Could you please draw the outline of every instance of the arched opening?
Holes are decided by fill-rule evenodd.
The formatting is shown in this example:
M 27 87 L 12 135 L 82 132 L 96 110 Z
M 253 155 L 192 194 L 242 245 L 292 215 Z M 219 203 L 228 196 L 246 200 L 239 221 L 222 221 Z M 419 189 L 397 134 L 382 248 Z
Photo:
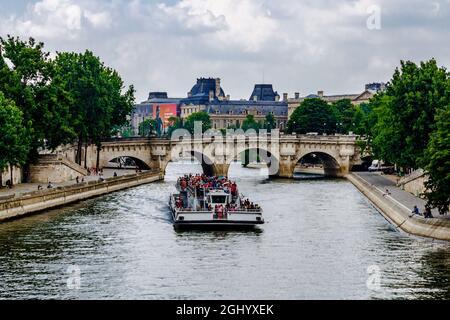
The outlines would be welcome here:
M 106 167 L 107 169 L 124 170 L 133 170 L 137 169 L 142 170 L 150 170 L 150 168 L 148 164 L 147 164 L 142 160 L 135 157 L 129 156 L 120 156 L 109 161 Z
M 234 180 L 262 180 L 267 179 L 272 176 L 276 176 L 278 172 L 278 167 L 279 163 L 277 158 L 268 151 L 260 148 L 250 148 L 239 153 L 231 162 L 228 171 L 228 176 Z
M 373 161 L 374 160 L 372 156 L 364 156 L 366 157 L 361 157 L 361 162 L 358 164 L 353 164 L 351 170 L 355 172 L 368 171 Z
M 165 180 L 171 181 L 175 181 L 181 176 L 188 174 L 205 174 L 211 176 L 215 174 L 214 166 L 209 158 L 200 152 L 194 151 L 187 151 L 179 154 L 176 160 L 170 161 L 168 162 L 164 171 L 165 173 Z
M 190 174 L 194 174 L 194 175 L 203 173 L 203 169 L 200 162 L 194 157 L 188 157 L 175 161 L 170 161 L 167 165 L 165 169 L 165 173 L 164 180 L 169 181 L 176 181 L 179 177 Z
M 339 164 L 336 159 L 332 156 L 326 153 L 322 152 L 311 152 L 303 156 L 298 160 L 294 169 L 294 178 L 306 178 L 329 177 L 338 177 L 341 169 Z
M 215 173 L 213 162 L 206 156 L 204 154 L 197 151 L 190 151 L 190 155 L 196 159 L 200 164 L 202 168 L 204 174 L 208 176 L 213 176 Z

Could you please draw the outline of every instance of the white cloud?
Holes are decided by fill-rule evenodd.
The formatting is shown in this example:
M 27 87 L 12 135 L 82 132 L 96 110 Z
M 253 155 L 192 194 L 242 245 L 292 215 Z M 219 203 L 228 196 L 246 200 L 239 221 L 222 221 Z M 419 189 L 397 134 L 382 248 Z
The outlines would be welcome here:
M 110 17 L 108 12 L 96 12 L 85 9 L 75 1 L 71 0 L 42 0 L 28 6 L 26 11 L 23 15 L 13 16 L 9 17 L 8 22 L 1 24 L 1 31 L 5 30 L 16 33 L 23 36 L 31 36 L 44 39 L 65 39 L 69 38 L 74 39 L 80 34 L 83 28 L 84 18 L 95 27 L 102 27 L 109 26 L 110 22 Z
M 110 0 L 35 0 L 22 13 L 19 9 L 12 15 L 0 16 L 0 36 L 8 33 L 24 37 L 33 36 L 45 42 L 49 50 L 82 51 L 89 48 L 122 74 L 127 83 L 136 85 L 139 100 L 146 98 L 149 90 L 167 90 L 171 96 L 185 96 L 198 76 L 221 76 L 224 90 L 234 98 L 249 97 L 254 82 L 260 82 L 264 71 L 266 82 L 272 82 L 279 92 L 299 92 L 306 94 L 322 89 L 328 93 L 360 92 L 366 82 L 388 80 L 401 59 L 424 60 L 435 56 L 440 64 L 449 67 L 450 61 L 450 44 L 447 37 L 450 31 L 450 0 L 345 0 L 341 1 L 327 0 L 159 0 Z M 369 30 L 366 26 L 367 8 L 375 4 L 381 8 L 381 30 Z
M 110 14 L 108 13 L 110 12 L 92 12 L 88 10 L 84 10 L 83 16 L 95 27 L 98 28 L 106 28 L 110 27 L 112 23 L 112 19 Z

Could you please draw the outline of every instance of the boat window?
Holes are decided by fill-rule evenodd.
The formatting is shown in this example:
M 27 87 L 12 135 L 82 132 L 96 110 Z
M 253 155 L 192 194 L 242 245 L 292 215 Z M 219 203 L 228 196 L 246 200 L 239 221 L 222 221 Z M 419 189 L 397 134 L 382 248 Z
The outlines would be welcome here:
M 226 203 L 226 197 L 228 196 L 224 196 L 220 195 L 222 196 L 211 196 L 212 203 Z

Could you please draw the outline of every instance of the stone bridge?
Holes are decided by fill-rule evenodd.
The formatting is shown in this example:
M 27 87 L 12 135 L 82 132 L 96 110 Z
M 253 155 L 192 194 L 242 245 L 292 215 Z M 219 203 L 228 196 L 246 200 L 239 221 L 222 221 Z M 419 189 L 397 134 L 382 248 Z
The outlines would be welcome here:
M 121 139 L 114 139 L 103 142 L 99 157 L 100 168 L 111 166 L 116 159 L 125 157 L 133 159 L 141 169 L 159 169 L 164 173 L 169 162 L 194 157 L 201 163 L 205 173 L 217 175 L 227 175 L 231 162 L 239 160 L 243 152 L 247 152 L 252 160 L 260 159 L 267 163 L 270 175 L 289 178 L 293 176 L 295 167 L 304 156 L 313 154 L 321 160 L 324 166 L 324 171 L 327 176 L 343 177 L 349 173 L 353 166 L 361 162 L 359 148 L 356 143 L 357 136 L 343 135 L 326 136 L 314 135 L 270 135 L 264 136 L 204 136 L 200 138 L 180 137 L 176 139 L 141 138 Z M 95 167 L 97 159 L 97 147 L 90 146 L 83 150 L 82 158 L 86 160 L 87 167 Z M 75 159 L 75 148 L 69 148 L 63 151 L 67 158 Z M 86 149 L 88 154 L 83 155 Z

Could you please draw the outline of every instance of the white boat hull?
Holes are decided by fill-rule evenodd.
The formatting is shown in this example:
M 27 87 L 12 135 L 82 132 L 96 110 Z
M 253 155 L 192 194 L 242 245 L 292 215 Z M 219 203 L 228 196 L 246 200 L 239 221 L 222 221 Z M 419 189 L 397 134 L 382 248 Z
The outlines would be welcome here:
M 179 210 L 173 204 L 172 196 L 169 204 L 171 211 L 173 222 L 176 227 L 224 227 L 228 228 L 232 227 L 241 228 L 253 227 L 259 225 L 264 224 L 264 220 L 262 216 L 262 210 L 237 211 L 233 212 L 229 212 L 221 218 L 217 217 L 213 211 L 191 211 L 183 209 Z

